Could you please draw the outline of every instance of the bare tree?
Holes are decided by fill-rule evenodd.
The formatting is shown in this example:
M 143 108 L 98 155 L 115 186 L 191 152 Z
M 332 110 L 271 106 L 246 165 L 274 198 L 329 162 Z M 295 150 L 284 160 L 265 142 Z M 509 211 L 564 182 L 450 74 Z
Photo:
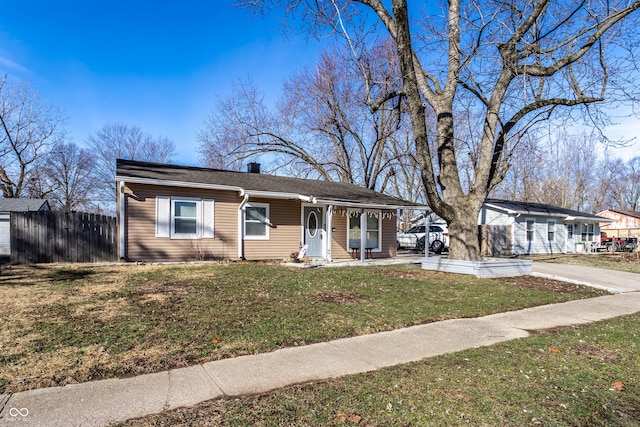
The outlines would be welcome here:
M 410 6 L 406 0 L 363 0 L 325 1 L 264 0 L 247 2 L 260 10 L 282 4 L 291 14 L 301 10 L 306 21 L 317 27 L 328 24 L 342 32 L 345 20 L 366 19 L 372 12 L 395 42 L 402 79 L 401 90 L 370 99 L 373 108 L 395 96 L 402 96 L 407 103 L 428 203 L 436 213 L 448 222 L 451 236 L 449 257 L 457 259 L 481 260 L 476 219 L 482 205 L 492 189 L 503 180 L 509 168 L 513 146 L 533 127 L 562 113 L 575 114 L 577 106 L 581 116 L 602 123 L 603 116 L 597 106 L 617 97 L 634 98 L 637 87 L 629 83 L 637 79 L 636 63 L 639 0 L 588 2 L 580 0 L 449 0 L 436 6 Z M 475 109 L 479 118 L 468 153 L 459 153 L 459 131 L 456 116 L 462 106 Z M 473 174 L 468 181 L 461 174 L 461 162 L 472 162 Z M 436 119 L 435 129 L 430 133 L 426 117 L 429 110 Z M 434 167 L 429 140 L 435 138 L 437 157 Z M 367 13 L 358 14 L 362 5 Z
M 98 208 L 93 202 L 96 185 L 94 174 L 94 162 L 90 150 L 80 148 L 72 143 L 58 143 L 45 155 L 38 160 L 28 187 L 30 196 L 49 200 L 53 208 L 69 211 L 76 210 L 90 211 Z
M 215 111 L 211 113 L 199 135 L 204 163 L 211 167 L 239 169 L 246 159 L 269 155 L 275 168 L 283 168 L 290 174 L 358 184 L 372 189 L 393 191 L 405 186 L 398 181 L 405 177 L 401 171 L 404 162 L 410 165 L 413 147 L 407 152 L 405 142 L 408 129 L 402 113 L 404 106 L 400 99 L 391 100 L 373 109 L 366 103 L 372 91 L 381 94 L 399 89 L 399 72 L 393 41 L 387 40 L 362 51 L 358 61 L 354 60 L 350 50 L 343 46 L 323 53 L 315 67 L 302 70 L 286 80 L 283 93 L 275 111 L 267 107 L 260 92 L 251 83 L 235 84 L 230 96 L 220 101 Z
M 105 125 L 93 135 L 89 136 L 86 142 L 92 153 L 95 164 L 95 177 L 98 193 L 103 205 L 115 206 L 116 186 L 115 180 L 116 164 L 116 159 L 122 159 L 155 162 L 169 162 L 175 154 L 175 147 L 174 142 L 165 137 L 155 137 L 143 131 L 140 127 L 117 123 L 110 123 Z
M 634 157 L 625 164 L 624 166 L 612 171 L 618 177 L 617 185 L 614 185 L 619 201 L 621 209 L 639 212 L 640 208 L 640 157 Z
M 27 82 L 15 85 L 7 83 L 6 76 L 0 83 L 0 187 L 4 198 L 17 198 L 22 196 L 30 177 L 35 163 L 39 156 L 46 152 L 49 146 L 60 140 L 61 134 L 59 127 L 61 120 L 61 112 L 41 101 L 37 93 L 33 91 Z

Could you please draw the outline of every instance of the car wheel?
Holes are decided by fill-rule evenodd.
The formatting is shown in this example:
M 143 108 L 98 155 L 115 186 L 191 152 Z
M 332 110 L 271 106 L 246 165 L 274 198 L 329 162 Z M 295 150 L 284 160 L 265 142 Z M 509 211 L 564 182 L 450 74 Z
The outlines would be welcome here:
M 398 250 L 401 249 L 401 246 L 399 242 L 397 240 L 397 248 Z
M 438 240 L 434 240 L 431 244 L 430 247 L 431 251 L 437 254 L 439 254 L 443 251 L 444 247 L 444 245 L 442 241 Z

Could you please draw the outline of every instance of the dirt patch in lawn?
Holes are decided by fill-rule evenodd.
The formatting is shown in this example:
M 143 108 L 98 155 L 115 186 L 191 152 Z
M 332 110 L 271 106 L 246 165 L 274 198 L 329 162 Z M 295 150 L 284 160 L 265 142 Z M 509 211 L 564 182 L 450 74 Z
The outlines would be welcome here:
M 501 282 L 510 284 L 524 288 L 534 288 L 536 289 L 561 293 L 579 294 L 584 287 L 583 286 L 556 280 L 542 277 L 527 275 L 529 276 L 523 276 L 495 279 Z
M 318 301 L 322 302 L 342 304 L 353 304 L 361 302 L 361 300 L 351 293 L 341 292 L 326 292 L 324 293 L 319 293 L 316 297 Z
M 509 284 L 524 288 L 530 288 L 561 293 L 579 294 L 584 287 L 583 286 L 556 280 L 537 276 L 526 275 L 522 276 L 492 279 L 495 281 Z M 453 274 L 416 269 L 380 269 L 377 273 L 385 276 L 413 280 L 443 280 L 447 275 L 452 276 L 465 277 Z

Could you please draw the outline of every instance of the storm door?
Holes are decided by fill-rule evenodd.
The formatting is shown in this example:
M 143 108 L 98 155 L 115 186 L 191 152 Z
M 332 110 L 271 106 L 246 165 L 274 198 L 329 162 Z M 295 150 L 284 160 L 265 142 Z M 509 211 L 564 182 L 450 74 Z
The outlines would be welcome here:
M 306 255 L 310 257 L 323 257 L 323 239 L 324 235 L 323 230 L 323 214 L 324 210 L 322 208 L 313 206 L 305 206 L 303 211 L 304 231 L 304 244 L 307 245 L 307 250 Z

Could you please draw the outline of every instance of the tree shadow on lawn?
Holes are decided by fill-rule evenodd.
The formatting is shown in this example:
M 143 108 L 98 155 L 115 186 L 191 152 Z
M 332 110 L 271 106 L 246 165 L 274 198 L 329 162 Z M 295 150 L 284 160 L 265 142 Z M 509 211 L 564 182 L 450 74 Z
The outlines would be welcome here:
M 83 280 L 96 273 L 93 269 L 73 267 L 65 268 L 37 265 L 31 265 L 27 266 L 6 266 L 0 267 L 0 286 L 14 286 L 28 287 L 44 283 L 69 282 Z

